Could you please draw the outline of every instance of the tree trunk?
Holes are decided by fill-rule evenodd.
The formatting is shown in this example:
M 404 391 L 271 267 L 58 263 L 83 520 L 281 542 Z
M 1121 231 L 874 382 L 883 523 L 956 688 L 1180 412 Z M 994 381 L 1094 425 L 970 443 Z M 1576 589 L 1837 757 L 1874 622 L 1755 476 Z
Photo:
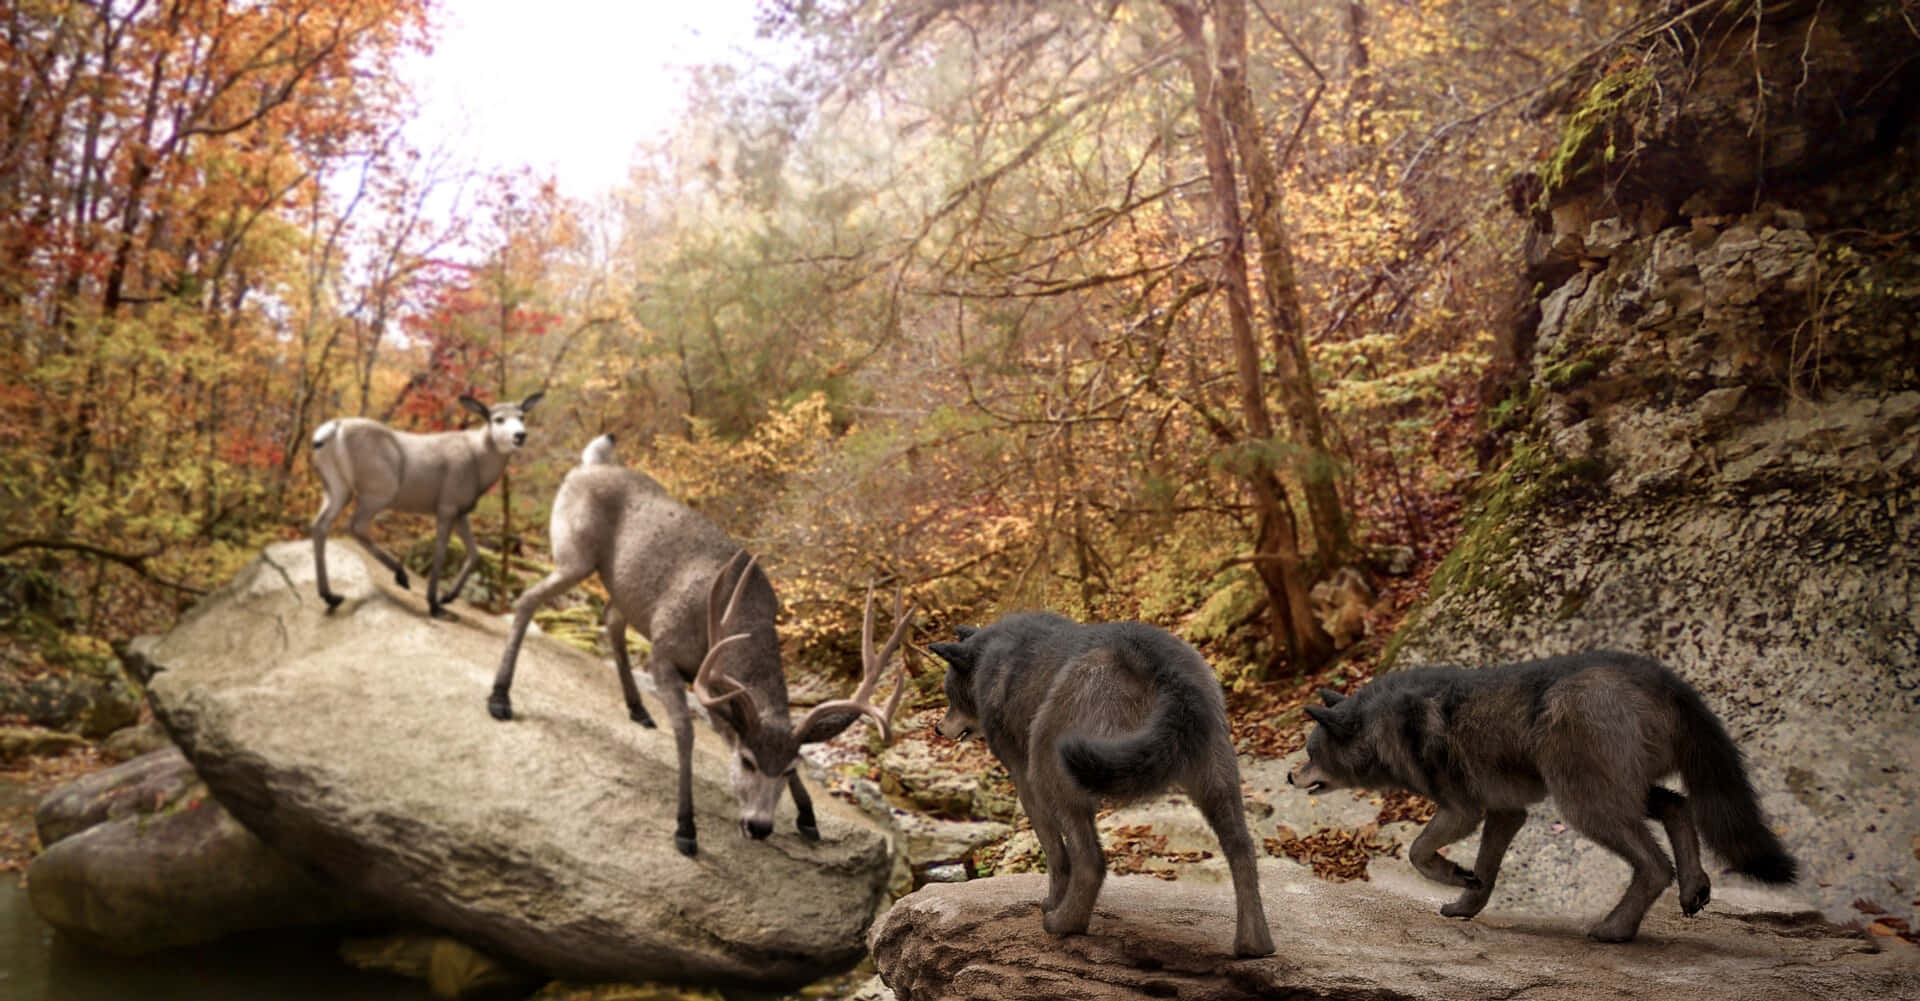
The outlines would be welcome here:
M 1332 653 L 1332 641 L 1314 620 L 1308 601 L 1309 582 L 1301 560 L 1296 518 L 1274 461 L 1274 429 L 1267 407 L 1245 255 L 1245 234 L 1239 210 L 1238 185 L 1220 112 L 1220 92 L 1207 53 L 1203 20 L 1193 6 L 1162 0 L 1186 42 L 1181 57 L 1193 82 L 1198 117 L 1222 249 L 1220 266 L 1235 357 L 1241 408 L 1246 427 L 1245 443 L 1253 446 L 1238 470 L 1251 495 L 1256 517 L 1254 567 L 1269 594 L 1270 628 L 1276 647 L 1284 648 L 1296 668 L 1319 663 Z
M 1260 286 L 1274 354 L 1280 399 L 1301 450 L 1295 466 L 1304 490 L 1318 559 L 1324 572 L 1333 570 L 1349 548 L 1346 520 L 1335 482 L 1335 463 L 1328 445 L 1324 418 L 1306 347 L 1306 323 L 1297 285 L 1277 170 L 1267 151 L 1246 78 L 1247 45 L 1244 0 L 1219 0 L 1215 6 L 1218 90 L 1214 103 L 1234 140 L 1245 177 L 1262 278 Z

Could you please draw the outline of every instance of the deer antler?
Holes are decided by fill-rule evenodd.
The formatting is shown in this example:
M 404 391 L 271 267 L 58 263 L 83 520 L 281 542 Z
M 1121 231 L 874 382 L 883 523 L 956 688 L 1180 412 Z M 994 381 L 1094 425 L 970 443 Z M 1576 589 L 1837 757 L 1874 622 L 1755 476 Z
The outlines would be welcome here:
M 897 673 L 895 690 L 883 710 L 872 700 L 888 662 L 899 648 L 912 619 L 912 611 L 903 612 L 904 590 L 896 590 L 893 613 L 895 622 L 891 633 L 877 654 L 873 645 L 873 609 L 874 587 L 870 584 L 867 594 L 861 639 L 862 673 L 860 683 L 850 698 L 825 702 L 815 706 L 796 727 L 796 733 L 806 734 L 815 723 L 830 716 L 852 712 L 865 714 L 877 723 L 884 743 L 891 740 L 890 721 L 904 693 L 907 658 L 912 652 L 910 645 Z
M 750 692 L 736 680 L 720 673 L 717 668 L 719 650 L 734 642 L 748 638 L 747 632 L 721 636 L 726 623 L 732 618 L 747 581 L 756 567 L 758 557 L 750 557 L 736 579 L 734 587 L 723 611 L 719 608 L 719 597 L 728 573 L 743 555 L 747 555 L 743 549 L 733 557 L 715 577 L 710 587 L 707 606 L 708 628 L 708 647 L 691 687 L 695 696 L 710 713 L 726 703 L 737 699 L 746 701 L 746 709 L 740 716 L 743 727 L 750 730 L 758 726 L 759 715 Z

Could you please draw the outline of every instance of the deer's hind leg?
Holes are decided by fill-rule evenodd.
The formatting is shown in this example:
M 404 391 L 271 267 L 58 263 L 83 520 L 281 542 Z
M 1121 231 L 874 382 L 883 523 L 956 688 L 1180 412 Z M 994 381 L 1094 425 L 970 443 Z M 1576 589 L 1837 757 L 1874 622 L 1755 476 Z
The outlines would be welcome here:
M 609 602 L 604 615 L 605 634 L 612 651 L 616 672 L 631 720 L 647 728 L 656 728 L 656 723 L 644 706 L 634 677 L 626 640 L 627 621 L 616 605 Z
M 593 570 L 592 565 L 584 562 L 570 563 L 562 562 L 545 578 L 531 586 L 514 602 L 514 617 L 511 629 L 488 701 L 488 711 L 496 719 L 505 721 L 513 718 L 509 693 L 520 648 L 534 612 L 557 596 L 585 579 Z

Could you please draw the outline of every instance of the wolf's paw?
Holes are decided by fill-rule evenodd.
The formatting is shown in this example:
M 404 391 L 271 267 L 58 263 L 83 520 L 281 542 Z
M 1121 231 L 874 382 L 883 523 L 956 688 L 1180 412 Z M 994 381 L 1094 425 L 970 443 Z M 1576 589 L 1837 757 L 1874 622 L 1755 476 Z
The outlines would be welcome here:
M 1711 898 L 1711 885 L 1707 882 L 1703 882 L 1698 888 L 1690 891 L 1683 887 L 1681 891 L 1680 902 L 1684 915 L 1691 916 L 1696 914 L 1708 904 Z
M 1091 915 L 1080 917 L 1076 920 L 1065 914 L 1063 909 L 1057 908 L 1045 913 L 1043 919 L 1043 928 L 1050 934 L 1058 936 L 1085 934 Z
M 1465 868 L 1442 857 L 1435 856 L 1432 860 L 1423 863 L 1416 861 L 1414 864 L 1417 871 L 1427 878 L 1439 883 L 1469 889 L 1481 889 L 1482 885 L 1478 877 Z
M 1276 951 L 1269 930 L 1263 925 L 1247 933 L 1237 934 L 1235 942 L 1235 956 L 1241 958 L 1254 958 L 1272 955 Z
M 1588 937 L 1597 941 L 1607 943 L 1623 943 L 1632 941 L 1637 933 L 1637 926 L 1621 928 L 1608 922 L 1603 922 L 1588 931 Z

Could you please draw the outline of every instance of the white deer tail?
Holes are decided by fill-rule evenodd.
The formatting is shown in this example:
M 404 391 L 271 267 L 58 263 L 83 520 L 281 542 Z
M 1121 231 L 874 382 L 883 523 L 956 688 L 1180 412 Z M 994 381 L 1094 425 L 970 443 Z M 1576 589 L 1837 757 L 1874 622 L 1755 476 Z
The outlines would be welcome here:
M 604 433 L 591 441 L 581 453 L 581 465 L 617 465 L 617 459 L 614 450 L 614 436 L 610 433 Z

